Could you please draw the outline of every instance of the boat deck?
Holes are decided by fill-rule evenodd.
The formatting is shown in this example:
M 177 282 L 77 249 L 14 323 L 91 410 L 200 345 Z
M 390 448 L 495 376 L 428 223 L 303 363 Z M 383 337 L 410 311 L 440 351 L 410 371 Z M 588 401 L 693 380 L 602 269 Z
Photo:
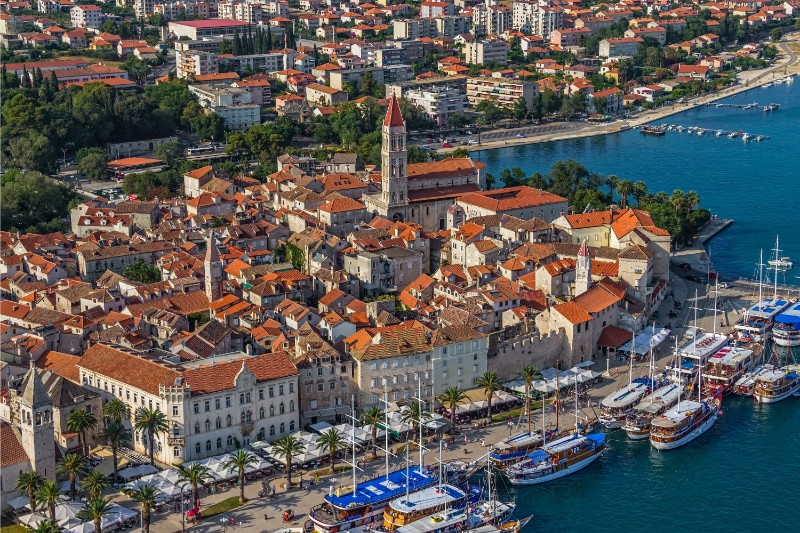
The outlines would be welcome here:
M 682 386 L 674 383 L 661 387 L 649 395 L 642 399 L 642 401 L 633 408 L 635 412 L 654 414 L 658 413 L 664 406 L 669 405 L 677 400 L 682 390 Z
M 702 407 L 702 404 L 698 402 L 689 400 L 683 400 L 677 405 L 667 411 L 667 412 L 653 420 L 652 424 L 654 427 L 667 428 L 677 427 L 679 425 L 696 411 Z
M 390 507 L 402 513 L 418 512 L 424 509 L 428 509 L 448 505 L 454 502 L 465 498 L 466 492 L 452 485 L 443 484 L 442 486 L 429 487 L 417 492 L 411 493 L 407 497 L 404 495 L 394 500 L 390 503 Z
M 641 396 L 645 394 L 647 390 L 647 385 L 643 383 L 632 383 L 624 388 L 614 392 L 602 400 L 602 407 L 604 408 L 615 409 L 625 407 L 630 405 L 637 401 Z
M 361 506 L 370 505 L 395 498 L 404 494 L 407 483 L 410 490 L 414 491 L 421 487 L 428 486 L 436 480 L 435 475 L 424 470 L 420 471 L 418 466 L 409 468 L 407 479 L 406 468 L 389 473 L 388 478 L 384 475 L 358 484 L 355 493 L 351 492 L 340 496 L 332 495 L 325 496 L 325 500 L 332 505 L 340 509 L 348 509 Z

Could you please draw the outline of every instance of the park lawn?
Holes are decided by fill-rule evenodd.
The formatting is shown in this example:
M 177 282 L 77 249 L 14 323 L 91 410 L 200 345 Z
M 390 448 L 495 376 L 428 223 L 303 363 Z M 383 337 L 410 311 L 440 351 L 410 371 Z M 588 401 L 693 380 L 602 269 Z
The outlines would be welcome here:
M 239 501 L 239 495 L 230 497 L 206 508 L 201 511 L 201 517 L 203 520 L 222 514 L 226 513 L 243 505 Z
M 514 409 L 492 416 L 492 422 L 500 422 L 505 421 L 509 419 L 515 419 L 525 412 L 525 408 L 524 406 Z M 542 407 L 542 401 L 532 401 L 531 404 L 531 413 L 534 414 Z
M 4 517 L 0 520 L 0 527 L 2 527 L 2 533 L 27 533 L 28 529 L 23 526 L 19 524 L 16 524 Z

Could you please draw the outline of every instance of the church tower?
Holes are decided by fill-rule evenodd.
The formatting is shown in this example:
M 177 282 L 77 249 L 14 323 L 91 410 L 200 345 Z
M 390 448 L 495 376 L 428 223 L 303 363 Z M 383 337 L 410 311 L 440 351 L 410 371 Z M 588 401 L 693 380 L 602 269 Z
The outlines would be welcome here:
M 382 189 L 380 203 L 386 206 L 385 216 L 391 219 L 398 214 L 404 219 L 405 208 L 408 204 L 407 167 L 406 127 L 397 98 L 393 95 L 390 101 L 388 111 L 383 123 L 382 132 L 381 166 L 382 172 Z
M 585 239 L 580 248 L 577 259 L 576 271 L 575 296 L 582 294 L 590 288 L 591 284 L 591 259 L 589 253 L 587 241 Z
M 205 292 L 210 301 L 218 300 L 222 295 L 223 267 L 223 263 L 220 256 L 213 230 L 208 241 L 204 267 L 205 269 Z
M 40 474 L 48 480 L 54 480 L 56 467 L 53 410 L 52 402 L 37 371 L 31 361 L 31 367 L 24 380 L 24 388 L 18 397 L 20 441 L 30 461 L 32 469 Z

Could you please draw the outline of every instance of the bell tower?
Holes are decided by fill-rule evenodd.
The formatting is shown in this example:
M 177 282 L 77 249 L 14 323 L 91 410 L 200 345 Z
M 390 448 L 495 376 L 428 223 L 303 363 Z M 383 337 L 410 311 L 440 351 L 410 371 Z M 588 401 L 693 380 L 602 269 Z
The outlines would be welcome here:
M 39 374 L 31 361 L 31 367 L 24 380 L 23 389 L 17 399 L 19 414 L 20 441 L 30 461 L 32 469 L 40 474 L 48 480 L 54 480 L 56 463 L 53 415 L 53 405 Z
M 406 127 L 397 98 L 393 95 L 390 101 L 388 111 L 383 123 L 382 132 L 381 166 L 382 172 L 382 182 L 381 203 L 387 207 L 386 217 L 391 218 L 396 214 L 405 212 L 405 208 L 408 204 L 407 166 Z
M 591 258 L 589 254 L 588 245 L 585 239 L 580 248 L 577 259 L 576 270 L 575 297 L 587 291 L 591 286 Z
M 205 273 L 205 291 L 207 296 L 212 302 L 219 299 L 222 295 L 223 269 L 223 265 L 216 242 L 213 229 L 208 240 L 204 267 Z

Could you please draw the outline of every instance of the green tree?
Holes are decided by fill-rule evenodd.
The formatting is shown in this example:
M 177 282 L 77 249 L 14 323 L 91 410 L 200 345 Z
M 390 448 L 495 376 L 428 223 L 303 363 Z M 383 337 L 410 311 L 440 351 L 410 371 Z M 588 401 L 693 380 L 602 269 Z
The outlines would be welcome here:
M 29 470 L 21 473 L 16 483 L 16 490 L 21 493 L 27 495 L 29 500 L 29 506 L 34 514 L 38 506 L 37 505 L 36 493 L 41 488 L 45 481 L 41 474 L 35 471 Z
M 50 521 L 56 522 L 55 513 L 56 506 L 60 501 L 62 494 L 62 492 L 58 484 L 54 481 L 44 481 L 36 491 L 35 498 L 41 508 L 45 508 L 49 510 Z
M 61 529 L 55 521 L 51 519 L 47 519 L 39 522 L 34 526 L 30 530 L 31 533 L 60 533 Z
M 361 423 L 370 426 L 371 432 L 372 454 L 373 458 L 377 458 L 377 439 L 378 425 L 383 419 L 384 413 L 378 406 L 372 406 L 361 413 Z M 384 429 L 388 431 L 388 427 Z
M 107 489 L 110 484 L 108 479 L 105 474 L 97 470 L 92 470 L 80 482 L 79 484 L 83 490 L 87 493 L 90 499 L 93 499 L 101 496 L 103 491 Z
M 641 207 L 642 201 L 648 194 L 648 189 L 646 183 L 640 180 L 632 183 L 632 190 L 631 195 L 636 199 L 637 203 L 637 207 Z
M 103 407 L 103 416 L 108 422 L 117 423 L 121 423 L 125 420 L 130 420 L 130 407 L 120 399 L 116 398 L 111 398 Z
M 520 98 L 521 99 L 516 100 L 512 110 L 514 118 L 516 119 L 519 124 L 529 116 L 530 112 L 527 104 L 524 99 Z
M 500 390 L 501 384 L 499 378 L 495 372 L 488 371 L 477 378 L 476 384 L 478 387 L 483 389 L 486 395 L 488 406 L 487 418 L 491 419 L 492 415 L 492 404 L 496 391 Z
M 335 429 L 331 428 L 321 433 L 316 442 L 323 452 L 328 452 L 329 460 L 331 467 L 331 473 L 335 473 L 335 456 L 337 451 L 347 448 L 347 442 Z
M 84 408 L 79 408 L 69 414 L 67 420 L 67 426 L 69 430 L 78 433 L 82 452 L 84 456 L 88 456 L 88 445 L 86 432 L 97 427 L 98 422 L 97 418 L 94 414 L 89 412 Z
M 144 283 L 155 283 L 161 280 L 161 273 L 159 268 L 157 265 L 145 263 L 141 258 L 124 269 L 123 274 L 127 279 Z
M 629 197 L 633 192 L 633 183 L 629 180 L 623 179 L 618 181 L 617 186 L 617 191 L 620 196 L 620 202 L 622 208 L 628 208 Z
M 141 484 L 131 492 L 130 496 L 132 500 L 139 504 L 142 520 L 143 529 L 144 533 L 149 533 L 151 517 L 151 512 L 154 508 L 160 492 L 157 488 L 152 485 L 146 484 Z
M 305 445 L 295 437 L 291 435 L 287 435 L 272 444 L 271 449 L 272 454 L 280 456 L 284 458 L 287 487 L 291 487 L 292 474 L 291 468 L 294 458 L 305 452 Z
M 172 115 L 176 123 L 179 122 L 187 106 L 192 103 L 196 103 L 196 97 L 189 92 L 187 79 L 176 79 L 166 83 L 160 83 L 156 85 L 148 85 L 145 89 L 145 95 L 161 109 L 169 111 Z
M 78 167 L 79 171 L 92 181 L 96 181 L 103 180 L 108 178 L 108 161 L 105 155 L 101 153 L 93 152 L 86 155 L 78 161 Z
M 148 74 L 149 74 L 151 67 L 147 62 L 131 55 L 119 67 L 127 71 L 131 79 L 138 84 L 143 85 L 146 83 Z
M 412 434 L 416 435 L 418 426 L 419 428 L 423 423 L 431 418 L 430 413 L 426 412 L 423 405 L 420 401 L 416 400 L 407 405 L 407 409 L 403 410 L 401 417 L 401 421 L 412 428 Z
M 185 152 L 182 146 L 176 141 L 171 141 L 160 144 L 155 150 L 156 156 L 164 162 L 169 168 L 178 168 L 186 159 Z
M 529 434 L 531 431 L 531 398 L 533 383 L 536 380 L 542 379 L 542 375 L 538 369 L 532 365 L 528 364 L 528 365 L 523 366 L 518 375 L 525 381 L 525 405 L 528 429 Z
M 27 172 L 23 174 L 18 174 L 16 178 L 3 176 L 3 181 L 0 187 L 0 195 L 2 199 L 2 217 L 0 217 L 0 226 L 4 230 L 18 229 L 39 232 L 48 232 L 45 228 L 64 219 L 68 213 L 66 209 L 69 202 L 76 195 L 72 191 L 37 172 Z
M 86 502 L 85 506 L 77 515 L 78 518 L 87 522 L 93 522 L 95 531 L 95 533 L 102 533 L 101 526 L 102 519 L 109 515 L 112 509 L 110 502 L 102 497 L 95 497 Z
M 258 460 L 253 454 L 245 450 L 239 450 L 228 457 L 224 464 L 225 468 L 237 471 L 240 491 L 239 500 L 240 504 L 246 501 L 244 492 L 245 482 L 245 472 L 247 467 L 257 464 Z
M 149 454 L 150 464 L 154 466 L 154 458 L 155 436 L 160 433 L 166 433 L 168 430 L 168 424 L 166 416 L 160 409 L 154 409 L 147 407 L 140 407 L 136 414 L 134 422 L 134 428 L 138 431 L 147 434 L 149 447 Z
M 467 115 L 463 113 L 453 113 L 448 116 L 448 122 L 451 127 L 456 128 L 461 128 L 466 126 L 472 123 L 472 119 Z
M 198 489 L 200 485 L 206 486 L 214 479 L 210 471 L 204 466 L 198 463 L 194 463 L 187 466 L 180 467 L 178 473 L 180 479 L 190 484 L 192 489 L 192 501 L 194 506 L 197 507 L 199 500 L 199 493 Z
M 75 453 L 69 453 L 63 457 L 57 465 L 56 470 L 57 475 L 68 477 L 70 489 L 70 500 L 75 501 L 76 485 L 77 478 L 88 470 L 88 466 L 86 463 L 85 458 Z
M 118 480 L 118 449 L 129 444 L 131 437 L 130 431 L 119 422 L 113 422 L 106 425 L 101 434 L 102 439 L 111 446 L 112 454 L 114 480 Z
M 456 411 L 459 405 L 463 403 L 468 398 L 465 392 L 458 387 L 447 387 L 441 392 L 443 393 L 436 398 L 440 403 L 447 408 L 450 415 L 450 422 L 452 429 L 456 429 Z

